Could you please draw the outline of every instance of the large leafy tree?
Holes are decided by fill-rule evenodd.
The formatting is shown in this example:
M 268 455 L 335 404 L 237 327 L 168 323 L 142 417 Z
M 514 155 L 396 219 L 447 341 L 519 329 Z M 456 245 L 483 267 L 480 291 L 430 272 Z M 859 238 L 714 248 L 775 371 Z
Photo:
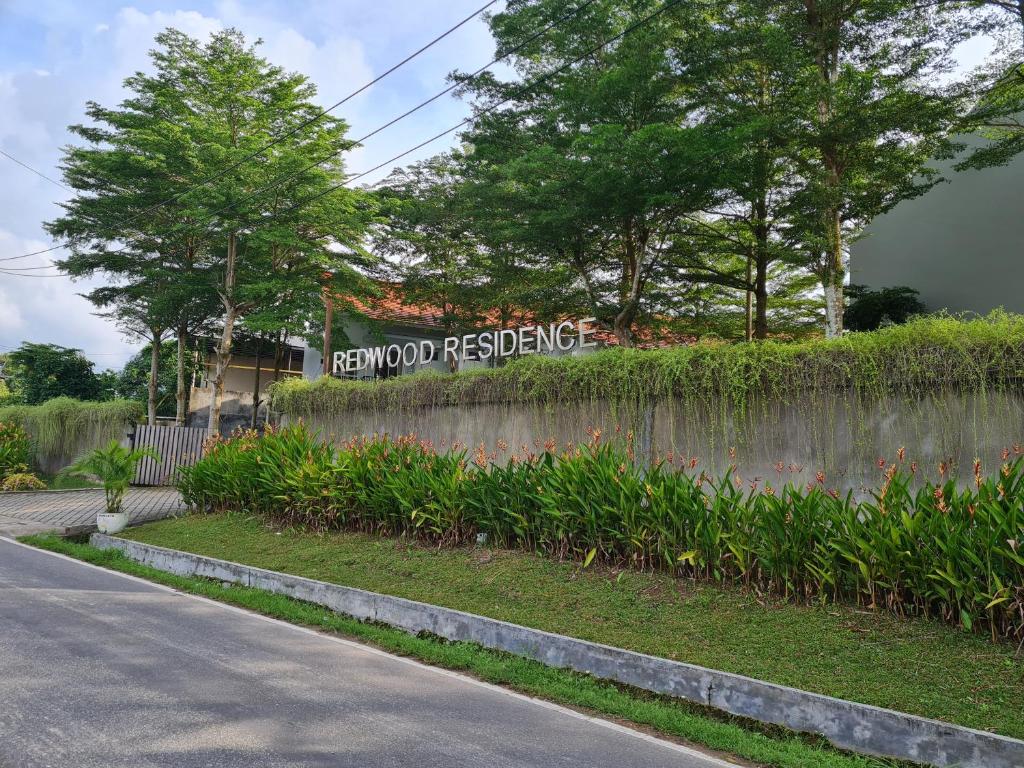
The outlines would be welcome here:
M 458 167 L 450 156 L 442 155 L 391 174 L 379 191 L 387 216 L 378 233 L 379 251 L 387 257 L 389 268 L 385 275 L 400 283 L 404 299 L 413 303 L 435 306 L 441 310 L 441 322 L 449 336 L 481 322 L 487 308 L 486 275 L 480 263 L 483 246 L 474 228 L 463 190 Z
M 667 52 L 673 15 L 681 6 L 633 26 L 654 15 L 663 4 L 598 2 L 517 53 L 514 64 L 527 85 L 486 78 L 469 79 L 463 87 L 482 105 L 508 99 L 502 110 L 481 116 L 465 138 L 473 150 L 467 154 L 468 175 L 502 194 L 491 196 L 516 247 L 530 253 L 539 266 L 571 278 L 563 286 L 564 307 L 577 306 L 595 316 L 625 346 L 633 345 L 635 324 L 663 308 L 654 299 L 660 287 L 673 278 L 682 250 L 675 230 L 681 218 L 697 210 L 710 198 L 722 149 L 715 134 L 689 120 Z M 516 0 L 490 20 L 499 50 L 522 43 L 536 29 L 565 10 L 556 0 Z M 615 42 L 600 45 L 632 28 Z
M 939 179 L 929 162 L 953 151 L 949 135 L 964 108 L 965 89 L 942 81 L 953 65 L 951 50 L 971 32 L 955 9 L 911 0 L 807 0 L 799 5 L 767 0 L 777 11 L 778 21 L 801 59 L 799 90 L 805 123 L 795 138 L 806 153 L 800 172 L 803 179 L 800 201 L 803 213 L 794 216 L 796 236 L 805 252 L 808 265 L 820 278 L 826 305 L 826 335 L 838 335 L 843 329 L 843 288 L 849 239 L 871 219 L 905 199 L 921 194 Z
M 91 145 L 67 150 L 65 177 L 81 192 L 67 207 L 66 215 L 50 225 L 52 233 L 71 238 L 73 254 L 62 266 L 74 276 L 103 272 L 111 276 L 113 287 L 100 297 L 151 330 L 150 343 L 157 350 L 164 332 L 172 331 L 178 338 L 178 418 L 184 419 L 184 352 L 189 336 L 201 331 L 218 334 L 209 427 L 219 429 L 220 404 L 236 325 L 249 314 L 262 311 L 252 324 L 264 329 L 275 315 L 275 333 L 283 333 L 294 320 L 295 306 L 319 290 L 322 272 L 339 270 L 353 261 L 372 210 L 364 194 L 344 189 L 328 192 L 342 177 L 341 152 L 350 147 L 342 120 L 319 115 L 314 88 L 305 77 L 269 64 L 235 29 L 217 33 L 204 43 L 171 29 L 157 36 L 152 75 L 139 73 L 125 82 L 132 95 L 114 111 L 90 104 L 90 115 L 101 127 L 74 127 Z
M 130 335 L 140 337 L 154 352 L 168 333 L 175 333 L 180 350 L 185 348 L 191 334 L 207 322 L 216 309 L 214 291 L 198 267 L 199 257 L 207 241 L 203 208 L 188 195 L 199 178 L 207 171 L 185 130 L 188 108 L 183 96 L 181 62 L 168 45 L 152 51 L 153 74 L 138 72 L 124 81 L 130 95 L 113 109 L 89 101 L 86 112 L 91 122 L 69 128 L 86 143 L 66 147 L 62 165 L 65 181 L 77 194 L 63 205 L 65 213 L 46 225 L 51 234 L 68 239 L 71 255 L 59 264 L 71 277 L 105 274 L 109 282 L 85 296 Z M 185 385 L 184 355 L 177 355 L 177 421 L 184 424 Z M 151 360 L 149 422 L 154 424 L 160 359 L 155 353 Z M 170 31 L 163 36 L 164 42 L 179 35 Z
M 201 44 L 177 32 L 157 39 L 180 61 L 181 82 L 189 112 L 185 128 L 205 167 L 225 169 L 204 189 L 204 202 L 216 219 L 213 242 L 204 255 L 204 268 L 212 274 L 222 308 L 213 374 L 214 396 L 210 411 L 210 430 L 218 429 L 225 373 L 231 360 L 234 329 L 239 320 L 263 306 L 283 273 L 292 284 L 318 285 L 323 272 L 333 272 L 350 263 L 352 253 L 363 253 L 360 243 L 371 212 L 365 194 L 343 188 L 329 191 L 344 176 L 340 154 L 352 144 L 345 137 L 346 123 L 330 116 L 318 116 L 320 109 L 312 101 L 317 91 L 304 75 L 287 72 L 267 62 L 236 30 L 227 30 Z M 276 141 L 272 151 L 252 156 L 272 140 Z
M 17 393 L 21 401 L 30 405 L 38 404 L 53 398 L 65 396 L 83 400 L 93 400 L 101 397 L 101 386 L 93 369 L 93 365 L 78 349 L 68 348 L 53 344 L 42 344 L 25 342 L 17 349 L 7 354 L 4 374 L 10 389 Z
M 706 210 L 688 218 L 686 227 L 694 243 L 692 264 L 687 266 L 685 280 L 744 294 L 745 337 L 763 339 L 769 335 L 769 301 L 790 304 L 803 289 L 802 281 L 793 271 L 800 258 L 785 236 L 785 227 L 800 180 L 796 135 L 801 124 L 800 59 L 779 20 L 779 7 L 758 0 L 738 2 L 708 2 L 705 22 L 679 25 L 674 55 L 680 84 L 703 123 L 715 132 L 730 139 L 715 196 Z

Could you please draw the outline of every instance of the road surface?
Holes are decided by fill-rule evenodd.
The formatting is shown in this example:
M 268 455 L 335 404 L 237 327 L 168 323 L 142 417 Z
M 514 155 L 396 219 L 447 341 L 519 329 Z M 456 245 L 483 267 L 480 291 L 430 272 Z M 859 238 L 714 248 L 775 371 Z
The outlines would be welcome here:
M 418 768 L 466 766 L 565 766 L 595 768 L 728 768 L 729 763 L 608 723 L 356 644 L 208 601 L 0 539 L 0 768 L 120 768 L 269 768 L 302 766 Z

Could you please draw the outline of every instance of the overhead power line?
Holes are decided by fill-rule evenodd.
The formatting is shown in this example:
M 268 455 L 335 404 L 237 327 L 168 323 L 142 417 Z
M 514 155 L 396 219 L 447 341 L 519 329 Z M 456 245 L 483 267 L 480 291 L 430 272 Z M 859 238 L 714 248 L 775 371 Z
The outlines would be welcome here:
M 528 82 L 501 100 L 491 104 L 450 127 L 373 167 L 359 173 L 347 176 L 344 180 L 302 200 L 285 209 L 281 214 L 290 213 L 342 188 L 353 181 L 366 176 L 458 130 L 464 126 L 504 105 L 531 89 L 564 72 L 605 47 L 627 36 L 682 2 L 682 0 L 669 0 L 657 10 L 589 49 L 578 57 L 543 75 Z M 575 13 L 595 1 L 589 0 L 568 15 Z M 210 217 L 217 216 L 232 206 L 213 212 Z M 265 188 L 256 192 L 268 191 Z M 540 33 L 530 39 L 535 39 Z M 321 160 L 315 166 L 325 161 Z M 249 198 L 244 198 L 237 203 Z
M 293 172 L 277 176 L 267 184 L 242 198 L 202 217 L 200 222 L 208 222 L 243 203 L 261 196 L 303 173 L 321 165 L 354 145 L 359 144 L 403 120 L 464 84 L 456 82 L 355 140 L 346 148 L 329 154 Z M 548 23 L 539 30 L 516 45 L 506 50 L 468 76 L 465 81 L 473 79 L 496 64 L 521 50 L 553 29 L 593 4 L 597 0 L 585 0 L 584 2 Z M 348 179 L 359 178 L 382 167 L 378 166 L 371 170 Z M 424 145 L 419 145 L 399 156 L 400 158 Z M 127 245 L 111 250 L 115 252 L 125 250 Z M 168 235 L 172 235 L 180 227 L 171 229 Z M 450 133 L 467 121 L 464 122 L 446 132 Z M 24 256 L 36 255 L 47 251 L 39 251 Z M 442 137 L 438 136 L 426 143 Z M 10 257 L 16 259 L 22 257 Z
M 282 213 L 288 213 L 342 188 L 347 184 L 374 172 L 430 144 L 504 105 L 528 90 L 567 70 L 605 47 L 628 35 L 683 1 L 671 0 L 656 11 L 631 25 L 619 33 L 595 46 L 577 58 L 527 83 L 511 95 L 485 108 L 415 146 L 367 170 L 349 177 L 338 183 L 295 204 Z
M 18 159 L 2 149 L 0 149 L 0 155 L 4 156 L 15 163 L 47 181 L 72 194 L 73 190 L 43 173 L 33 167 Z
M 586 0 L 582 4 L 550 22 L 535 33 L 493 59 L 467 76 L 466 81 L 454 83 L 401 114 L 354 140 L 353 144 L 358 145 L 408 117 L 481 74 L 486 70 L 524 48 L 594 3 L 597 0 Z M 331 153 L 293 172 L 279 175 L 264 186 L 216 211 L 209 215 L 209 220 L 247 201 L 259 197 L 268 192 L 335 157 L 346 149 L 331 152 Z M 378 166 L 358 176 L 365 176 L 382 166 Z
M 309 126 L 387 77 L 454 32 L 498 2 L 498 0 L 490 0 L 488 2 L 389 68 L 380 75 L 356 89 L 338 101 L 266 143 L 254 151 L 210 176 L 206 177 L 188 189 L 182 191 L 130 217 L 120 224 L 124 226 L 169 204 L 188 194 L 204 187 L 235 169 L 261 155 L 277 144 Z M 18 256 L 0 258 L 0 262 L 16 260 L 53 251 L 66 246 L 65 242 L 46 249 Z M 72 190 L 0 150 L 2 154 L 36 174 L 70 192 Z

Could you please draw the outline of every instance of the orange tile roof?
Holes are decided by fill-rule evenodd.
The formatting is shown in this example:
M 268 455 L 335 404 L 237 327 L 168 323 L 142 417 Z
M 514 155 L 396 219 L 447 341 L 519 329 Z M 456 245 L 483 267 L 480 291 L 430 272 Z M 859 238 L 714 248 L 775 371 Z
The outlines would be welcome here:
M 338 296 L 335 300 L 374 320 L 445 330 L 445 309 L 435 305 L 407 302 L 402 295 L 401 286 L 393 283 L 378 283 L 380 295 L 363 299 L 351 296 Z M 666 325 L 656 327 L 644 326 L 633 330 L 637 348 L 651 349 L 693 344 L 698 340 L 695 336 L 674 331 Z M 594 328 L 593 338 L 608 346 L 618 346 L 618 340 L 612 331 L 601 328 Z M 509 328 L 517 328 L 523 325 L 533 325 L 536 321 L 526 312 L 505 325 Z M 495 325 L 500 321 L 497 309 L 484 312 L 485 324 Z

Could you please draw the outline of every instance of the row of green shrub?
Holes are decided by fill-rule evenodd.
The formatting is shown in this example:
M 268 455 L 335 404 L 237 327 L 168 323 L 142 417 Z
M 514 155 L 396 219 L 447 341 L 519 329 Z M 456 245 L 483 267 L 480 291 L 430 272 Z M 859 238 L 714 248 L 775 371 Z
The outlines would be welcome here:
M 123 437 L 127 428 L 143 416 L 142 406 L 137 402 L 121 400 L 88 402 L 60 396 L 38 405 L 16 405 L 0 407 L 0 423 L 16 425 L 31 434 L 32 457 L 27 463 L 47 471 L 54 471 L 68 464 L 84 451 Z
M 613 349 L 577 357 L 528 356 L 501 368 L 472 370 L 455 374 L 423 373 L 374 383 L 324 378 L 312 383 L 294 378 L 273 385 L 273 409 L 292 417 L 319 418 L 354 409 L 390 410 L 395 408 L 484 403 L 583 401 L 602 400 L 625 402 L 671 396 L 698 403 L 719 402 L 738 409 L 762 396 L 784 401 L 818 391 L 854 390 L 868 394 L 916 395 L 956 387 L 976 388 L 1019 381 L 1024 372 L 1024 316 L 998 312 L 972 321 L 948 316 L 932 316 L 873 332 L 795 343 L 759 342 L 735 344 L 706 343 L 655 351 Z
M 776 483 L 747 485 L 733 474 L 714 481 L 666 462 L 643 471 L 623 451 L 600 442 L 600 434 L 586 446 L 571 446 L 556 455 L 551 447 L 538 455 L 511 455 L 503 443 L 492 453 L 436 452 L 431 445 L 411 438 L 352 441 L 338 448 L 322 442 L 301 425 L 261 436 L 249 433 L 209 445 L 205 457 L 182 475 L 181 489 L 188 504 L 203 510 L 246 510 L 284 524 L 321 530 L 347 528 L 384 534 L 413 536 L 438 545 L 458 545 L 483 533 L 494 546 L 523 548 L 559 557 L 663 569 L 685 576 L 741 583 L 757 590 L 802 600 L 851 601 L 897 613 L 938 617 L 969 629 L 986 627 L 994 638 L 1024 637 L 1024 459 L 1012 457 L 992 476 L 984 476 L 979 465 L 972 486 L 961 490 L 949 479 L 912 490 L 912 467 L 901 455 L 880 469 L 881 481 L 871 500 L 859 504 L 826 488 L 823 477 L 808 486 L 793 485 L 780 465 Z

